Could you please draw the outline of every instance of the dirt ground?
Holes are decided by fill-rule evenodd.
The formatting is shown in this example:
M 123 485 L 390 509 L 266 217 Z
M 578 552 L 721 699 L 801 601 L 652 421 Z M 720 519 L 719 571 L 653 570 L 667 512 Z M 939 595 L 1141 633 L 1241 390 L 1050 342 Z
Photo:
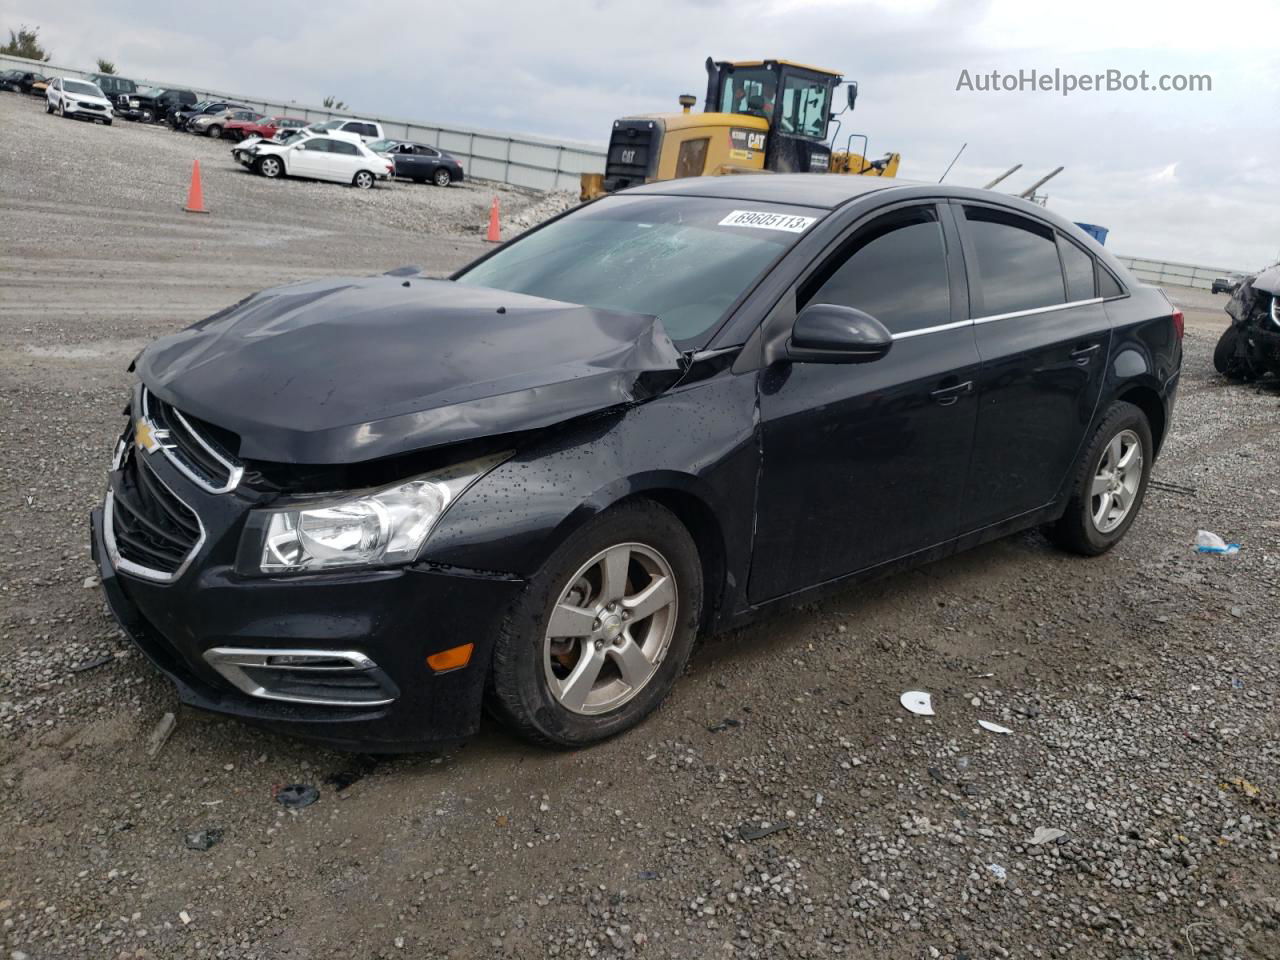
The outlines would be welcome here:
M 443 273 L 480 252 L 479 224 L 462 200 L 401 183 L 366 195 L 339 186 L 268 182 L 239 172 L 220 145 L 120 122 L 109 130 L 45 116 L 36 102 L 0 93 L 0 686 L 0 926 L 8 960 L 51 958 L 624 957 L 902 957 L 1280 957 L 1280 736 L 1278 638 L 1280 392 L 1224 383 L 1209 363 L 1226 297 L 1170 290 L 1187 312 L 1186 361 L 1175 420 L 1140 519 L 1116 551 L 1091 561 L 1064 555 L 1032 532 L 793 611 L 702 645 L 668 703 L 638 729 L 594 749 L 564 754 L 533 749 L 493 726 L 449 753 L 376 760 L 332 753 L 187 709 L 114 627 L 91 580 L 86 514 L 101 497 L 133 354 L 145 343 L 272 283 L 336 272 L 377 272 L 412 262 Z M 202 158 L 209 217 L 180 212 L 192 157 Z M 1244 545 L 1236 557 L 1197 556 L 1190 545 L 1199 527 Z M 288 782 L 318 786 L 319 802 L 291 812 L 273 797 Z M 905 689 L 931 690 L 937 717 L 912 717 L 897 702 Z M 168 710 L 178 726 L 157 758 L 147 756 L 146 738 Z M 462 187 L 456 195 L 483 212 L 493 188 Z M 218 840 L 207 851 L 188 848 L 188 833 Z M 1008 737 L 978 729 L 979 718 L 1011 727 Z M 1065 831 L 1056 841 L 1034 842 L 1039 827 Z

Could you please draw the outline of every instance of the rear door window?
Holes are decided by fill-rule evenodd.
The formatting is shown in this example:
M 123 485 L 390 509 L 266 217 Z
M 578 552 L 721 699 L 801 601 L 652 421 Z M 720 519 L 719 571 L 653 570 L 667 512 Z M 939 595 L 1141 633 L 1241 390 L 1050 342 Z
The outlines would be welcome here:
M 1068 302 L 1075 302 L 1094 298 L 1094 261 L 1092 256 L 1064 237 L 1058 236 L 1058 242 L 1065 274 Z
M 865 225 L 826 263 L 801 286 L 797 300 L 798 309 L 809 303 L 828 303 L 857 308 L 878 319 L 894 335 L 944 324 L 950 321 L 950 293 L 943 230 L 934 204 L 894 211 Z
M 971 285 L 971 299 L 976 316 L 988 317 L 1063 304 L 1066 300 L 1064 280 L 1053 231 L 1017 215 L 989 208 L 965 206 L 964 210 L 967 229 L 977 262 L 969 267 L 977 282 Z
M 338 140 L 327 141 L 330 145 L 329 149 L 331 153 L 347 155 L 359 155 L 359 151 L 355 144 L 349 142 Z

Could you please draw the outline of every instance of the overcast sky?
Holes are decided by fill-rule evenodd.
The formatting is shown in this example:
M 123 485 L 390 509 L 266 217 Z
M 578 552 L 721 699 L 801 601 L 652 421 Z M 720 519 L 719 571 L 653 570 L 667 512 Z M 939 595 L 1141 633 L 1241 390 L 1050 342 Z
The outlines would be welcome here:
M 1108 246 L 1118 253 L 1254 269 L 1280 258 L 1280 55 L 1280 4 L 1273 0 L 1076 0 L 1043 5 L 1023 0 L 853 2 L 849 0 L 626 0 L 477 0 L 440 4 L 420 0 L 224 2 L 196 6 L 161 0 L 0 0 L 0 28 L 35 25 L 57 64 L 82 67 L 100 56 L 113 60 L 122 74 L 312 103 L 334 93 L 361 113 L 602 142 L 615 116 L 676 109 L 677 94 L 705 92 L 704 59 L 788 58 L 838 69 L 861 85 L 857 107 L 842 129 L 868 133 L 873 156 L 893 149 L 903 154 L 902 177 L 936 181 L 963 142 L 969 144 L 947 181 L 980 186 L 1015 162 L 1025 166 L 1002 186 L 1021 189 L 1059 164 L 1067 169 L 1046 186 L 1050 207 L 1070 218 L 1110 227 Z M 1054 71 L 1210 75 L 1212 92 L 958 92 L 960 73 Z

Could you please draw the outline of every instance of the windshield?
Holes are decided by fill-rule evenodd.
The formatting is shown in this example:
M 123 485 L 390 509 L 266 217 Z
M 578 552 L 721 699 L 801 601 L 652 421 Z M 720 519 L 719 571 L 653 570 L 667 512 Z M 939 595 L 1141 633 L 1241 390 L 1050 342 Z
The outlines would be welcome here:
M 91 83 L 81 81 L 69 80 L 64 80 L 63 86 L 66 92 L 87 96 L 92 96 L 101 98 L 104 96 L 99 87 Z
M 317 132 L 328 131 L 339 127 L 346 121 L 342 120 L 330 120 L 311 125 L 310 129 Z
M 134 82 L 127 79 L 115 77 L 101 77 L 97 83 L 100 87 L 113 93 L 132 93 L 136 91 L 136 86 Z
M 390 152 L 397 146 L 399 142 L 391 139 L 384 139 L 380 140 L 376 140 L 368 144 L 368 149 L 376 153 L 386 152 Z
M 763 67 L 733 70 L 722 85 L 720 112 L 746 114 L 767 118 L 773 114 L 777 85 L 777 78 L 774 72 Z
M 586 206 L 518 240 L 454 278 L 458 283 L 501 289 L 560 301 L 659 317 L 671 338 L 687 350 L 705 344 L 733 304 L 822 214 L 817 210 L 745 201 L 695 197 L 635 196 L 607 198 Z
M 288 143 L 308 137 L 310 135 L 305 131 L 297 130 L 286 132 L 277 132 L 275 139 L 281 143 Z

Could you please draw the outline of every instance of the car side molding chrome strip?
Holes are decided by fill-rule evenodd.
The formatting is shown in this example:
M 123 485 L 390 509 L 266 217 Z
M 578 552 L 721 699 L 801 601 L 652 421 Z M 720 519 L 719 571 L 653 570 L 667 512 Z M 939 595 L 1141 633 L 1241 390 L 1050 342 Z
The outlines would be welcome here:
M 1097 297 L 1089 299 L 1024 310 L 957 321 L 893 334 L 892 339 L 896 341 L 937 333 L 974 325 L 1027 316 L 1040 315 L 1065 309 L 1102 303 L 1104 298 Z
M 972 319 L 973 324 L 979 324 L 1020 317 L 1048 313 L 1070 308 L 1101 303 L 1104 301 L 1100 296 L 1089 299 L 1058 304 L 1048 306 L 981 317 Z

